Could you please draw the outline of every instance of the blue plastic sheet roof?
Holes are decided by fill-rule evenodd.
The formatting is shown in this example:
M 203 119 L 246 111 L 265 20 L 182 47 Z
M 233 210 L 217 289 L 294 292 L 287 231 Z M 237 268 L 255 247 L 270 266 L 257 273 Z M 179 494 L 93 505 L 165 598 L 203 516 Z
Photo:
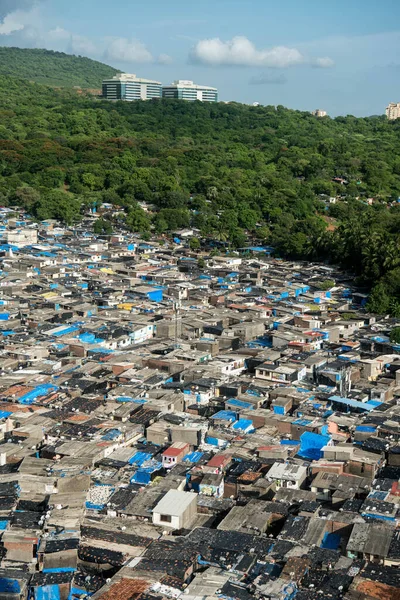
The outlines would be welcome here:
M 44 586 L 34 588 L 34 596 L 35 600 L 60 600 L 60 589 L 58 585 L 48 585 Z
M 127 396 L 121 396 L 116 398 L 117 402 L 125 403 L 130 402 L 137 404 L 144 404 L 148 401 L 146 399 L 142 398 L 134 398 Z
M 204 453 L 202 452 L 197 451 L 193 452 L 192 452 L 186 455 L 183 460 L 186 462 L 197 463 L 202 457 Z
M 306 431 L 300 437 L 300 443 L 301 445 L 298 453 L 301 457 L 306 458 L 310 460 L 317 460 L 321 458 L 323 454 L 322 452 L 322 448 L 327 445 L 331 438 L 329 436 L 323 435 L 318 434 Z
M 118 429 L 111 429 L 104 435 L 103 435 L 101 439 L 107 441 L 111 441 L 117 438 L 121 435 L 121 431 Z
M 133 465 L 142 466 L 146 461 L 151 460 L 152 456 L 151 454 L 143 452 L 137 452 L 128 460 L 129 464 Z
M 309 425 L 311 422 L 311 420 L 305 419 L 298 419 L 292 423 L 295 425 L 304 426 L 305 426 Z
M 350 407 L 360 409 L 369 412 L 373 410 L 378 406 L 382 404 L 382 403 L 378 401 L 374 401 L 362 402 L 355 400 L 338 396 L 330 396 L 329 401 L 332 402 L 339 403 Z
M 68 334 L 72 333 L 79 330 L 80 326 L 78 325 L 70 325 L 52 334 L 53 336 L 58 337 Z
M 18 580 L 12 578 L 2 577 L 0 579 L 0 593 L 12 593 L 16 594 L 20 593 L 20 585 Z
M 225 410 L 221 410 L 212 416 L 211 419 L 219 419 L 228 421 L 232 422 L 236 421 L 236 413 L 233 411 Z
M 253 423 L 251 420 L 247 419 L 240 419 L 235 423 L 233 425 L 231 429 L 244 431 L 249 429 L 253 429 Z
M 323 539 L 320 547 L 326 549 L 337 550 L 339 547 L 341 538 L 338 534 L 334 534 L 332 533 L 326 532 Z
M 228 400 L 227 403 L 229 406 L 233 406 L 238 408 L 241 409 L 254 409 L 254 405 L 252 403 L 233 398 Z
M 58 386 L 51 384 L 41 384 L 34 389 L 17 399 L 19 404 L 25 404 L 29 405 L 34 403 L 39 397 L 47 396 L 50 392 L 59 390 Z

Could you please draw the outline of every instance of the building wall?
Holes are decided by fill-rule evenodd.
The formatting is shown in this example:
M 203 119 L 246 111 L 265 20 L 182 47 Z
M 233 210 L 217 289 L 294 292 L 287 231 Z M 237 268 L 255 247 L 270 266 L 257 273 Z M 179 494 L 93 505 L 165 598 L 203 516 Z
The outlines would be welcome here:
M 162 94 L 161 84 L 157 82 L 145 82 L 140 80 L 134 81 L 117 81 L 110 80 L 103 82 L 102 93 L 103 97 L 109 100 L 123 100 L 128 101 L 143 100 L 147 100 L 155 98 L 161 98 Z
M 386 109 L 386 115 L 389 120 L 394 120 L 400 118 L 400 103 L 390 103 Z
M 191 85 L 176 85 L 172 84 L 171 86 L 164 86 L 162 89 L 162 94 L 163 98 L 176 99 L 190 101 L 213 102 L 218 102 L 218 91 L 214 89 L 201 86 Z
M 171 516 L 171 522 L 168 522 L 161 520 L 161 513 L 153 512 L 153 523 L 160 526 L 172 529 L 177 529 L 188 528 L 193 521 L 197 513 L 197 495 L 193 493 L 193 500 L 189 506 L 179 515 L 175 515 Z
M 181 529 L 182 527 L 183 520 L 182 516 L 172 516 L 171 518 L 171 522 L 166 522 L 161 519 L 162 515 L 159 513 L 153 513 L 153 524 L 168 528 L 177 529 Z

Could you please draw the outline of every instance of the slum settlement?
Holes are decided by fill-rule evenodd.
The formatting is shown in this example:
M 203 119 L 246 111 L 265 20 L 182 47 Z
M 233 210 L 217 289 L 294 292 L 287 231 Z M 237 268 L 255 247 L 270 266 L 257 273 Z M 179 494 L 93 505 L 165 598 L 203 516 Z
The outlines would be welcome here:
M 0 384 L 0 600 L 96 600 L 221 599 L 225 600 L 399 599 L 400 562 L 400 429 L 400 346 L 391 341 L 397 321 L 365 312 L 366 296 L 354 288 L 352 278 L 323 265 L 287 262 L 270 257 L 267 248 L 251 248 L 241 254 L 193 252 L 185 239 L 144 241 L 124 232 L 96 238 L 84 224 L 70 229 L 51 221 L 35 224 L 22 217 L 17 220 L 2 208 L 0 302 L 1 377 Z

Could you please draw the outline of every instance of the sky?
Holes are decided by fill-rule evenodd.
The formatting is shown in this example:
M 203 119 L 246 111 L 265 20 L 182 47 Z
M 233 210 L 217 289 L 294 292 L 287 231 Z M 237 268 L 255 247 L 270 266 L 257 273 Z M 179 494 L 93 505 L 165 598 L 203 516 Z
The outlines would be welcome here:
M 389 102 L 400 102 L 400 0 L 110 0 L 0 0 L 0 45 L 30 48 L 45 48 L 89 57 L 109 64 L 124 72 L 132 73 L 168 84 L 177 79 L 190 79 L 200 84 L 218 87 L 220 100 L 285 106 L 301 110 L 324 109 L 332 116 L 351 114 L 362 116 L 382 113 Z

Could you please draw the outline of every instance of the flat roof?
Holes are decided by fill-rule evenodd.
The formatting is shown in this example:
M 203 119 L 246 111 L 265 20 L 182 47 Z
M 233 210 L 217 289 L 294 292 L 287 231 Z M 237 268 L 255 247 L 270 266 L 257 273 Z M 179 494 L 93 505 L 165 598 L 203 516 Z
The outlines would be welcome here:
M 194 493 L 176 490 L 169 490 L 153 509 L 153 512 L 173 516 L 179 516 L 195 501 L 197 505 L 197 494 Z
M 377 408 L 382 403 L 377 401 L 370 402 L 363 402 L 355 400 L 334 395 L 334 396 L 329 397 L 328 401 L 339 403 L 346 405 L 350 407 L 361 409 L 369 412 Z

